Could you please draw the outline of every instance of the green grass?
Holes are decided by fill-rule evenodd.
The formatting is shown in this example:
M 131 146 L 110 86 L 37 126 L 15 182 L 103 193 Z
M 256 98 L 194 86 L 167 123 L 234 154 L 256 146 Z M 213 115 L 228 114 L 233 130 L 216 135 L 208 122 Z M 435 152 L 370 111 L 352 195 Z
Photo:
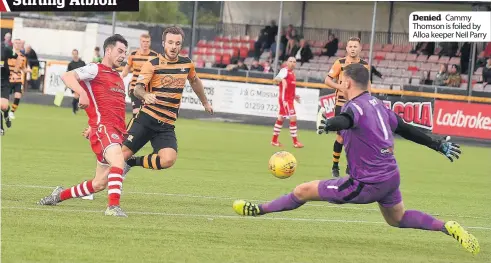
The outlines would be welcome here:
M 294 211 L 269 215 L 259 218 L 245 218 L 236 216 L 231 207 L 234 199 L 269 200 L 291 191 L 297 184 L 315 179 L 330 178 L 333 135 L 319 136 L 311 131 L 299 131 L 299 138 L 307 146 L 303 149 L 293 149 L 286 129 L 279 138 L 297 158 L 299 166 L 295 176 L 285 180 L 276 179 L 267 172 L 267 160 L 276 149 L 269 145 L 272 128 L 180 119 L 178 123 L 179 157 L 174 167 L 161 172 L 134 168 L 126 178 L 121 205 L 130 214 L 128 218 L 105 217 L 106 192 L 98 193 L 94 201 L 80 200 L 69 200 L 56 207 L 40 207 L 34 203 L 49 193 L 55 185 L 71 186 L 93 176 L 96 162 L 88 143 L 80 135 L 87 122 L 84 112 L 74 117 L 69 109 L 21 104 L 12 127 L 2 139 L 2 257 L 2 262 L 396 262 L 491 262 L 491 190 L 489 148 L 463 146 L 463 157 L 454 164 L 429 149 L 404 141 L 397 141 L 397 154 L 402 174 L 402 192 L 406 207 L 429 212 L 445 220 L 455 220 L 467 227 L 484 227 L 470 229 L 480 241 L 482 251 L 476 257 L 467 252 L 453 239 L 440 233 L 393 228 L 386 225 L 375 204 L 338 206 L 320 202 L 312 203 Z M 151 149 L 147 146 L 140 153 L 148 153 Z M 343 154 L 341 166 L 345 168 L 345 158 Z

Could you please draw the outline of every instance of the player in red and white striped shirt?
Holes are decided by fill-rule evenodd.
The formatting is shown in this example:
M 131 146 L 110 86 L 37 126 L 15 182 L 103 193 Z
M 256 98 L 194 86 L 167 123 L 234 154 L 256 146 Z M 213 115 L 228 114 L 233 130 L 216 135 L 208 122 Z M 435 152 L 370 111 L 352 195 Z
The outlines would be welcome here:
M 119 68 L 125 57 L 128 45 L 127 41 L 120 35 L 115 35 L 106 39 L 104 43 L 104 57 L 101 63 L 91 63 L 83 67 L 65 73 L 62 78 L 66 85 L 79 95 L 79 106 L 86 111 L 89 118 L 90 133 L 89 138 L 92 149 L 96 156 L 97 162 L 96 175 L 92 180 L 84 182 L 67 189 L 58 186 L 52 194 L 40 200 L 39 205 L 54 205 L 68 199 L 86 196 L 103 190 L 108 186 L 108 205 L 105 215 L 127 217 L 120 207 L 120 198 L 123 179 L 122 175 L 125 162 L 121 146 L 126 134 L 125 115 L 125 90 L 123 80 L 115 68 Z
M 284 118 L 290 118 L 290 133 L 293 140 L 293 144 L 295 148 L 304 148 L 303 144 L 298 141 L 297 137 L 296 110 L 295 112 L 294 101 L 300 102 L 300 97 L 295 94 L 296 86 L 296 77 L 294 71 L 296 64 L 296 60 L 293 56 L 288 58 L 286 67 L 282 68 L 278 74 L 274 79 L 274 83 L 279 83 L 279 114 L 274 127 L 273 137 L 271 143 L 274 146 L 282 146 L 278 139 L 283 124 Z

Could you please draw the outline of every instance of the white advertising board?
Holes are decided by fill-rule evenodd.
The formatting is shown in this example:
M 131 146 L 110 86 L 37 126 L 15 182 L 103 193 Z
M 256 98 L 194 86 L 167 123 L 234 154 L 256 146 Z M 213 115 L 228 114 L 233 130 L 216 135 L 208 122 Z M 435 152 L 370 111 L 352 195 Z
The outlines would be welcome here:
M 45 73 L 44 88 L 43 90 L 44 94 L 52 95 L 56 95 L 57 92 L 65 90 L 64 94 L 69 97 L 73 97 L 72 92 L 66 87 L 64 83 L 61 79 L 61 75 L 67 71 L 68 62 L 62 61 L 48 61 Z M 132 76 L 131 72 L 123 79 L 126 91 L 126 94 L 128 94 L 128 89 Z M 126 102 L 131 102 L 131 99 L 126 95 Z
M 208 99 L 213 105 L 214 111 L 219 112 L 258 116 L 269 117 L 276 117 L 279 111 L 278 104 L 278 96 L 279 90 L 277 86 L 269 85 L 232 82 L 210 80 L 202 79 L 205 89 L 205 93 Z M 296 92 L 301 98 L 301 103 L 294 102 L 298 120 L 311 121 L 316 121 L 317 115 L 319 95 L 319 90 L 313 89 L 297 88 Z M 199 110 L 203 110 L 202 104 L 187 82 L 183 95 L 181 108 L 186 109 Z
M 212 80 L 202 79 L 205 89 L 205 94 L 213 106 L 215 112 L 219 112 L 266 117 L 275 117 L 279 114 L 278 102 L 279 90 L 278 86 L 259 84 L 255 84 Z M 309 121 L 316 121 L 318 108 L 319 94 L 319 90 L 315 89 L 297 88 L 295 93 L 301 97 L 300 103 L 295 102 L 295 108 L 298 120 Z M 67 70 L 67 62 L 63 61 L 50 61 L 47 65 L 45 77 L 44 94 L 55 95 L 60 91 L 65 91 L 65 96 L 73 97 L 71 90 L 65 89 L 66 87 L 61 79 L 61 75 Z M 199 98 L 195 94 L 188 81 L 186 82 L 181 102 L 181 109 L 200 110 L 204 110 Z M 126 91 L 131 80 L 132 74 L 128 74 L 124 80 Z M 130 102 L 130 98 L 127 96 L 125 101 Z

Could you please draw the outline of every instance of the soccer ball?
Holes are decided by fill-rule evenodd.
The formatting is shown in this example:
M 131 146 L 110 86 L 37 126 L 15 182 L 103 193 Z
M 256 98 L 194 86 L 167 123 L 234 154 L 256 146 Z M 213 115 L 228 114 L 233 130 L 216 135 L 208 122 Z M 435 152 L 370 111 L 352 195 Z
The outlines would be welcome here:
M 272 175 L 278 178 L 283 179 L 288 178 L 293 175 L 295 171 L 297 166 L 297 162 L 295 157 L 290 153 L 285 151 L 281 151 L 273 154 L 269 160 L 269 169 Z

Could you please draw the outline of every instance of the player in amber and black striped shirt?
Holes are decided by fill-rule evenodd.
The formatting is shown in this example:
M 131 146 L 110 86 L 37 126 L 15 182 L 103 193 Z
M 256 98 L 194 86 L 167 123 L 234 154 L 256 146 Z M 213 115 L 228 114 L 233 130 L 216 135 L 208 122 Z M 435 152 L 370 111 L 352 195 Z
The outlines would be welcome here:
M 144 104 L 138 114 L 128 126 L 128 135 L 123 147 L 123 154 L 128 158 L 141 149 L 147 142 L 151 142 L 153 149 L 153 153 L 145 156 L 129 158 L 125 172 L 132 166 L 141 166 L 148 169 L 163 169 L 171 167 L 175 163 L 177 156 L 177 141 L 174 130 L 185 84 L 187 79 L 207 112 L 213 113 L 213 110 L 204 93 L 204 87 L 195 70 L 194 63 L 187 57 L 178 56 L 184 40 L 184 33 L 180 27 L 169 27 L 163 33 L 164 54 L 160 54 L 155 58 L 145 62 L 141 69 L 133 94 L 139 99 L 143 100 Z
M 127 76 L 130 71 L 132 72 L 132 79 L 130 83 L 129 92 L 129 96 L 132 100 L 133 114 L 133 119 L 141 108 L 142 101 L 134 96 L 134 89 L 141 69 L 144 63 L 149 60 L 157 57 L 158 53 L 150 49 L 151 39 L 150 34 L 142 34 L 140 37 L 140 48 L 132 52 L 128 58 L 126 66 L 124 68 L 122 75 L 123 78 Z
M 0 112 L 0 135 L 4 135 L 3 119 L 5 118 L 6 125 L 9 129 L 11 126 L 11 121 L 9 117 L 10 110 L 9 101 L 10 96 L 11 92 L 10 73 L 13 70 L 18 70 L 21 61 L 19 58 L 18 63 L 11 63 L 14 59 L 14 61 L 18 59 L 18 55 L 11 48 L 7 46 L 2 44 L 1 57 L 1 72 L 0 76 L 1 82 L 1 92 L 0 107 L 2 112 Z
M 344 95 L 340 90 L 340 87 L 342 83 L 341 79 L 342 79 L 344 73 L 344 69 L 347 65 L 354 64 L 361 64 L 365 66 L 370 71 L 368 63 L 360 58 L 361 46 L 360 39 L 353 37 L 348 40 L 346 48 L 347 52 L 347 56 L 343 58 L 336 60 L 328 74 L 325 80 L 325 84 L 332 88 L 336 89 L 336 97 L 335 116 L 339 115 L 342 107 L 347 101 Z M 333 152 L 333 156 L 332 177 L 339 177 L 339 159 L 342 151 L 343 143 L 343 139 L 338 131 L 336 139 L 334 143 Z M 346 174 L 349 174 L 349 166 L 346 169 Z M 337 80 L 337 83 L 334 81 Z
M 11 93 L 14 93 L 14 101 L 11 106 L 11 110 L 9 113 L 9 119 L 15 119 L 14 113 L 17 109 L 20 103 L 23 91 L 23 86 L 26 82 L 26 73 L 31 71 L 27 64 L 27 59 L 21 51 L 23 47 L 22 41 L 19 39 L 15 39 L 13 43 L 14 51 L 18 56 L 15 60 L 14 58 L 8 59 L 8 62 L 10 70 L 10 85 Z

